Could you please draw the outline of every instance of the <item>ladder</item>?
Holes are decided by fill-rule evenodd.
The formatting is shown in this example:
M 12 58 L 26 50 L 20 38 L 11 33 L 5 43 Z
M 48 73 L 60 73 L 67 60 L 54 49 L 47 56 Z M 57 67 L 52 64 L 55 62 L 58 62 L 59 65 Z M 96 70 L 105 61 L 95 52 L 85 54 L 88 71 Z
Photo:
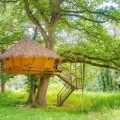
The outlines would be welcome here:
M 60 66 L 60 70 L 61 68 L 62 72 L 58 74 L 58 77 L 65 82 L 65 85 L 64 86 L 60 91 L 57 96 L 57 106 L 61 106 L 66 100 L 73 92 L 74 90 L 81 89 L 83 86 L 80 84 L 78 84 L 78 80 L 80 79 L 80 80 L 83 78 L 77 78 L 77 77 L 68 70 L 61 65 Z

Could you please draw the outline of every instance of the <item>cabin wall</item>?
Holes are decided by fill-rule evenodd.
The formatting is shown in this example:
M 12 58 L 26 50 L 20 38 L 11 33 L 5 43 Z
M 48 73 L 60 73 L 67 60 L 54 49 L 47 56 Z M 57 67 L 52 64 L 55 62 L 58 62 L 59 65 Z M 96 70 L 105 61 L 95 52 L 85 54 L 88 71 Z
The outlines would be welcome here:
M 28 57 L 30 58 L 26 57 L 27 58 L 23 57 L 10 57 L 12 58 L 7 58 L 3 60 L 3 71 L 9 73 L 24 74 L 38 74 L 43 72 L 44 74 L 44 71 L 54 71 L 54 68 L 55 60 L 53 59 L 42 57 Z

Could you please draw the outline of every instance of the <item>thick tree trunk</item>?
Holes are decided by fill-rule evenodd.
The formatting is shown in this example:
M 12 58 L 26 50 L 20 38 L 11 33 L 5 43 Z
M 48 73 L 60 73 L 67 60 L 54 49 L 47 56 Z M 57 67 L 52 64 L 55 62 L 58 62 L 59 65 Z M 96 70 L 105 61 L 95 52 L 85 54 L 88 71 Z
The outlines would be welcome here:
M 5 82 L 1 82 L 1 93 L 4 93 L 5 91 Z
M 45 107 L 46 105 L 46 95 L 49 81 L 50 77 L 49 75 L 45 75 L 43 76 L 42 76 L 39 82 L 38 91 L 37 92 L 35 104 L 35 107 Z M 46 47 L 52 50 L 53 50 L 54 46 L 54 38 L 53 40 L 54 37 L 53 32 L 54 34 L 54 30 L 51 29 L 52 33 L 50 34 L 49 32 L 49 40 L 46 44 Z
M 46 31 L 42 26 L 42 25 L 36 18 L 32 13 L 30 9 L 29 2 L 28 0 L 23 0 L 25 5 L 25 9 L 28 16 L 33 23 L 35 26 L 36 24 L 36 26 L 38 30 L 41 34 L 45 41 L 45 43 L 46 47 L 52 50 L 54 49 L 55 41 L 55 34 L 56 24 L 59 19 L 60 15 L 60 5 L 61 5 L 63 1 L 55 2 L 54 0 L 54 2 L 50 0 L 49 2 L 51 15 L 49 20 L 47 21 L 46 26 L 47 30 L 48 29 L 47 33 Z M 46 94 L 48 86 L 48 81 L 49 83 L 50 76 L 45 76 L 47 75 L 43 76 L 42 76 L 39 84 L 36 98 L 36 104 L 42 107 L 46 106 Z M 46 21 L 46 17 L 43 15 L 44 16 L 40 15 L 44 18 L 43 19 L 45 18 L 45 23 Z
M 39 84 L 36 98 L 35 105 L 38 107 L 45 107 L 46 105 L 46 96 L 48 85 L 48 81 L 49 83 L 50 76 L 42 76 L 39 82 Z

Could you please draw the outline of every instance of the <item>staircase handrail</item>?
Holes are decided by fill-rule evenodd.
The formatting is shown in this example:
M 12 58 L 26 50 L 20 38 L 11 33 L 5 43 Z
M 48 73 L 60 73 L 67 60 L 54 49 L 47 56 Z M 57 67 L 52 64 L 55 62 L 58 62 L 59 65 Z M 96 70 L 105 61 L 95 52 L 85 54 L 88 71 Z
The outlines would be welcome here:
M 76 79 L 77 77 L 72 73 L 70 73 L 70 71 L 66 69 L 63 65 L 60 65 L 60 67 L 61 67 L 70 74 L 72 74 Z
M 64 86 L 60 91 L 57 96 L 59 96 L 59 95 L 64 93 L 64 91 L 68 88 L 70 87 L 68 86 Z M 65 90 L 64 89 L 65 87 Z

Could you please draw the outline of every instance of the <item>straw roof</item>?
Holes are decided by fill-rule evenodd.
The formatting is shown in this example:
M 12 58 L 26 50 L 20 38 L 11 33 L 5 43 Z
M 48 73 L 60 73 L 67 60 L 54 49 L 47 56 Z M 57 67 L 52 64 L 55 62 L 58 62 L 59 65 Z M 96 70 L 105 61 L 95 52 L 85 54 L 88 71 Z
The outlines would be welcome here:
M 28 37 L 24 37 L 23 39 L 18 42 L 18 43 L 14 45 L 7 51 L 2 54 L 1 58 L 3 59 L 9 57 L 16 57 L 20 56 L 25 57 L 34 57 L 32 56 L 41 57 L 52 58 L 57 59 L 61 59 L 61 57 L 54 52 L 45 47 L 41 45 L 37 42 L 33 40 Z

